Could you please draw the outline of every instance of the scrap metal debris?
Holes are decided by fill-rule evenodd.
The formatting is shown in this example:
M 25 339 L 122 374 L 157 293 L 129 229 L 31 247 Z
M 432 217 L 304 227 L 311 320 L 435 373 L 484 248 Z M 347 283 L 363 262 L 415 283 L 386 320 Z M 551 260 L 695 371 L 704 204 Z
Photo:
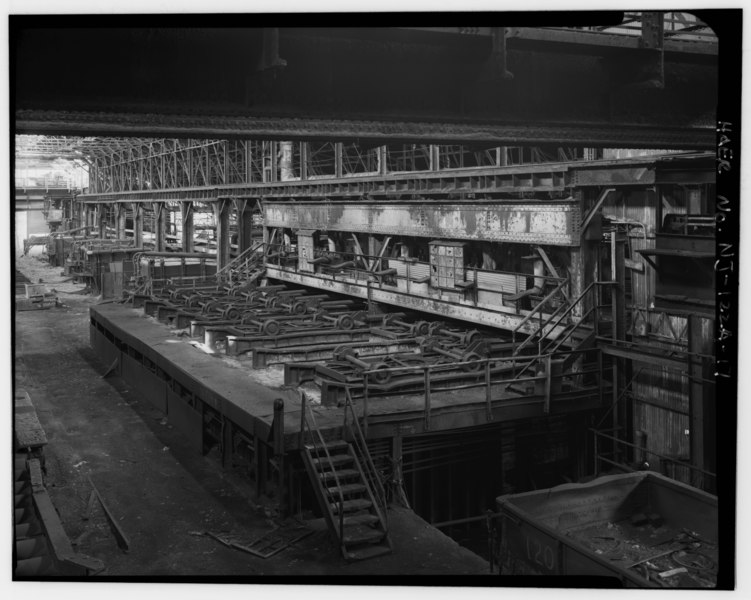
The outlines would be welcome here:
M 190 532 L 191 535 L 205 535 L 228 547 L 246 552 L 263 559 L 271 557 L 311 534 L 314 531 L 306 526 L 295 523 L 278 527 L 253 540 L 231 535 L 220 535 L 209 531 L 199 532 Z

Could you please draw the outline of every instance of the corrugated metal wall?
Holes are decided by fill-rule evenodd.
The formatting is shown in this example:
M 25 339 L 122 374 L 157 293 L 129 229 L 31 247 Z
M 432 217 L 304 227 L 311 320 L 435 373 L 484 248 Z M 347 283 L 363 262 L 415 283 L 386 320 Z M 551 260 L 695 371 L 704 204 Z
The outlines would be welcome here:
M 664 367 L 634 363 L 635 377 L 632 385 L 633 405 L 633 425 L 635 431 L 640 430 L 646 434 L 646 449 L 679 460 L 690 460 L 689 380 L 686 373 Z M 650 344 L 656 348 L 686 351 L 688 347 L 687 330 L 687 318 L 682 316 L 665 315 L 658 312 L 649 312 L 648 317 L 650 325 Z M 663 463 L 655 457 L 647 457 L 652 468 L 686 483 L 690 483 L 690 473 L 688 469 Z M 707 354 L 712 353 L 714 326 L 713 319 L 702 317 L 699 321 L 701 328 L 701 338 L 704 342 L 703 347 L 695 350 Z

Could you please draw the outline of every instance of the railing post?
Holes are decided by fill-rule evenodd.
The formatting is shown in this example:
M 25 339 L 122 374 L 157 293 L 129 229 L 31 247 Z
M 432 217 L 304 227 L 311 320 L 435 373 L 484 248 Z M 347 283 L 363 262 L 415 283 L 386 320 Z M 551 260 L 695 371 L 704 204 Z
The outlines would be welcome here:
M 543 410 L 546 415 L 550 413 L 551 394 L 552 372 L 552 355 L 548 354 L 545 358 L 545 368 L 546 372 L 545 377 L 545 391 L 544 406 Z
M 603 358 L 602 351 L 598 349 L 598 354 L 597 352 L 598 360 L 598 375 L 599 397 L 599 404 L 601 408 L 604 401 L 604 394 L 603 371 Z
M 367 439 L 368 433 L 368 392 L 369 390 L 368 385 L 368 381 L 369 377 L 367 372 L 364 373 L 363 386 L 363 411 L 362 415 L 363 419 L 363 434 L 366 440 Z M 356 419 L 356 415 L 354 415 L 354 407 L 353 409 L 353 414 Z
M 429 367 L 425 365 L 424 370 L 424 378 L 425 396 L 424 419 L 424 425 L 426 430 L 430 430 L 431 408 L 431 401 L 430 382 Z
M 490 360 L 488 357 L 485 364 L 485 374 L 486 396 L 486 415 L 487 421 L 492 421 L 493 417 L 491 403 L 492 399 L 491 394 L 491 375 Z
M 596 431 L 592 429 L 594 441 L 593 446 L 593 474 L 596 476 L 598 473 L 598 435 Z
M 538 319 L 539 323 L 538 330 L 538 354 L 542 354 L 542 341 L 545 336 L 542 330 L 543 326 L 542 317 L 542 309 L 541 307 L 538 313 Z
M 284 438 L 284 400 L 278 397 L 274 402 L 274 419 L 273 423 L 274 431 L 274 453 L 277 461 L 279 496 L 278 503 L 280 514 L 285 515 L 288 507 L 285 504 L 287 500 L 286 496 L 285 483 Z
M 304 445 L 305 414 L 306 408 L 307 396 L 303 390 L 301 393 L 301 414 L 300 421 L 299 446 L 300 450 L 302 450 Z

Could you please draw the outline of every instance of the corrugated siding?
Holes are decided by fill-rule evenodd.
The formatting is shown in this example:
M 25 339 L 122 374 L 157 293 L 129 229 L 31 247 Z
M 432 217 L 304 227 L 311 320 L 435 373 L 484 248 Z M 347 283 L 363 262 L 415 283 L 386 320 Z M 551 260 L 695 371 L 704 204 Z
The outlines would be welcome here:
M 665 367 L 637 365 L 643 369 L 636 376 L 632 386 L 634 401 L 634 429 L 645 431 L 647 450 L 678 459 L 688 459 L 690 455 L 690 437 L 684 433 L 690 428 L 689 413 L 688 380 L 686 374 Z M 651 313 L 649 317 L 653 332 L 672 338 L 668 321 L 679 336 L 685 324 L 685 317 L 665 317 L 659 325 L 659 313 Z M 655 457 L 648 457 L 652 468 L 665 474 L 676 477 L 681 481 L 690 482 L 683 478 L 684 470 L 661 464 L 660 460 Z M 656 348 L 685 350 L 687 342 L 684 336 L 683 343 L 678 345 L 652 339 L 651 345 Z
M 511 294 L 516 293 L 521 289 L 526 289 L 526 277 L 508 273 L 479 271 L 477 275 L 478 287 L 482 290 L 486 290 L 496 292 L 502 292 Z M 430 267 L 426 264 L 413 264 L 409 266 L 409 275 L 412 280 L 424 278 L 430 275 Z M 398 277 L 406 277 L 407 273 L 407 267 L 405 263 L 392 261 L 389 265 L 396 269 Z M 475 269 L 466 269 L 465 281 L 474 281 L 475 275 Z
M 478 272 L 477 279 L 479 289 L 497 291 L 501 291 L 507 293 L 517 293 L 522 285 L 526 289 L 526 277 L 506 273 L 492 272 Z M 473 281 L 475 276 L 475 269 L 467 269 L 466 281 Z
M 411 264 L 409 267 L 409 273 L 410 279 L 420 279 L 430 275 L 429 265 L 425 264 Z M 406 263 L 393 261 L 395 262 L 390 262 L 389 266 L 396 269 L 399 277 L 407 277 L 407 267 Z

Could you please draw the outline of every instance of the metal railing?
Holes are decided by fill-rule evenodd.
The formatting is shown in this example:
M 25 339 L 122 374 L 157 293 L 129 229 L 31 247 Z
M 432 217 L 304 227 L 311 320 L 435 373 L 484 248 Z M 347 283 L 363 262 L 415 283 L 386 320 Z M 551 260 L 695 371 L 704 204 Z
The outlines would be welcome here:
M 663 13 L 664 37 L 678 39 L 687 39 L 695 41 L 717 42 L 717 36 L 708 26 L 689 13 L 671 11 Z M 544 29 L 574 30 L 587 30 L 605 33 L 611 35 L 638 36 L 642 35 L 643 21 L 643 12 L 625 12 L 623 21 L 617 25 L 599 26 L 592 26 L 579 28 L 563 27 L 548 27 Z
M 37 189 L 64 188 L 70 190 L 80 189 L 81 185 L 76 185 L 77 181 L 72 178 L 57 176 L 45 176 L 41 177 L 27 177 L 15 178 L 15 188 L 30 188 Z
M 682 482 L 710 491 L 716 490 L 716 474 L 691 464 L 680 458 L 672 457 L 650 450 L 643 446 L 623 440 L 606 432 L 611 430 L 599 430 L 591 428 L 594 438 L 594 473 L 599 475 L 602 463 L 626 472 L 638 470 L 645 462 L 649 463 L 649 457 L 657 458 L 660 462 L 662 474 L 678 481 L 682 480 L 676 474 L 676 468 L 689 470 L 691 480 Z M 603 441 L 609 442 L 612 450 L 606 453 L 602 451 Z M 621 457 L 630 455 L 630 464 L 624 461 Z
M 559 312 L 562 308 L 566 307 L 568 303 L 561 304 L 550 313 L 544 322 L 542 321 L 543 309 L 550 300 L 562 293 L 564 286 L 568 284 L 568 278 L 562 281 L 539 302 L 512 331 L 512 341 L 516 344 L 516 335 L 526 323 L 530 321 L 536 316 L 540 319 L 539 328 L 534 331 L 517 346 L 515 347 L 514 354 L 517 354 L 533 340 L 536 336 L 540 335 L 543 330 Z
M 341 482 L 336 470 L 330 453 L 324 439 L 316 422 L 314 413 L 307 404 L 307 395 L 303 392 L 301 398 L 301 418 L 299 439 L 300 443 L 300 448 L 304 451 L 305 440 L 310 439 L 313 448 L 312 449 L 313 456 L 321 462 L 325 460 L 327 464 L 331 469 L 338 492 L 338 499 L 336 500 L 338 507 L 339 526 L 337 532 L 340 544 L 344 551 L 344 496 Z M 323 495 L 324 502 L 328 503 L 328 499 Z M 320 492 L 324 493 L 323 486 Z M 330 509 L 325 509 L 330 512 Z
M 217 279 L 224 279 L 224 277 L 233 271 L 251 268 L 259 261 L 264 253 L 258 251 L 264 249 L 264 242 L 260 241 L 253 244 L 216 272 Z
M 386 492 L 382 481 L 368 448 L 366 438 L 360 425 L 359 420 L 354 408 L 354 403 L 348 387 L 345 392 L 344 413 L 344 430 L 350 434 L 353 446 L 357 455 L 363 459 L 361 462 L 362 470 L 375 497 L 379 508 L 379 512 L 383 510 L 382 520 L 385 522 L 385 512 L 387 508 Z M 347 418 L 351 415 L 351 419 Z
M 422 377 L 424 382 L 424 402 L 422 410 L 425 428 L 430 430 L 432 414 L 432 394 L 436 393 L 481 388 L 485 389 L 484 401 L 487 420 L 493 421 L 493 407 L 492 386 L 517 385 L 527 388 L 531 386 L 540 389 L 542 393 L 545 413 L 549 412 L 552 398 L 565 379 L 582 378 L 593 373 L 597 375 L 597 394 L 602 398 L 602 373 L 599 349 L 573 350 L 557 353 L 555 357 L 581 355 L 590 351 L 598 354 L 597 366 L 591 367 L 586 366 L 573 373 L 553 373 L 550 364 L 553 354 L 526 356 L 521 359 L 513 355 L 507 358 L 483 358 L 430 365 L 404 366 L 382 368 L 362 372 L 363 380 L 362 410 L 361 417 L 363 430 L 367 433 L 370 422 L 369 406 L 371 394 L 371 385 L 388 374 L 416 375 Z M 467 374 L 463 382 L 454 383 L 446 382 L 437 383 L 433 381 L 433 376 L 446 371 L 454 371 L 458 368 L 465 370 Z M 525 377 L 519 376 L 532 365 L 544 363 L 548 366 L 542 374 Z M 509 374 L 508 378 L 496 379 L 500 374 Z M 350 388 L 345 385 L 345 394 L 351 396 Z M 474 376 L 475 381 L 465 381 Z

